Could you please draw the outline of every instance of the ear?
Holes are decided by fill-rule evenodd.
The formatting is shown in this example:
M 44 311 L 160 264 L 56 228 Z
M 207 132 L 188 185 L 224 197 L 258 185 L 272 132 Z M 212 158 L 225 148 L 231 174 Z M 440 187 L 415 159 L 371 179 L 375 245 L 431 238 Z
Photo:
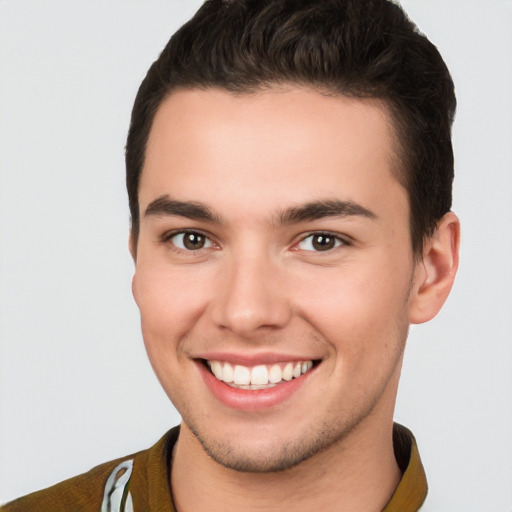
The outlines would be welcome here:
M 134 235 L 133 230 L 130 230 L 128 244 L 129 251 L 136 265 L 137 247 L 137 237 Z M 132 294 L 137 305 L 138 305 L 138 301 L 137 278 L 137 266 L 132 279 Z
M 460 223 L 456 215 L 452 212 L 448 212 L 441 219 L 433 236 L 426 241 L 422 259 L 416 263 L 416 266 L 409 307 L 409 317 L 410 323 L 419 324 L 430 320 L 437 315 L 447 298 L 452 287 L 457 270 L 459 261 L 460 231 Z
M 137 238 L 134 234 L 132 229 L 130 229 L 128 243 L 128 248 L 131 255 L 135 263 L 136 263 L 137 250 Z

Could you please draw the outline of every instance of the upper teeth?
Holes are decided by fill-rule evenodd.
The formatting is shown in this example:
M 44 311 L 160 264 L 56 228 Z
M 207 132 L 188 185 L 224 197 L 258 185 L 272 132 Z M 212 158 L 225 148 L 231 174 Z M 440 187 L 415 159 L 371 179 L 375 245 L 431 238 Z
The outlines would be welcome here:
M 312 368 L 313 364 L 311 360 L 306 361 L 292 362 L 268 365 L 259 365 L 252 367 L 248 367 L 240 365 L 231 365 L 230 363 L 213 360 L 207 362 L 207 363 L 215 377 L 219 380 L 233 385 L 252 388 L 273 386 L 283 381 L 289 381 L 300 376 L 308 371 Z

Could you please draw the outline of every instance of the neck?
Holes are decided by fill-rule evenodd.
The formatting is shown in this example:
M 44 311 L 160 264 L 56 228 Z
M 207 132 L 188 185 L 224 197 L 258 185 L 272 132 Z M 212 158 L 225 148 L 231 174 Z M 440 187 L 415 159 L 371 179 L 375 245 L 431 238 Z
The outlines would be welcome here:
M 370 421 L 364 422 L 344 439 L 296 466 L 284 471 L 269 473 L 244 473 L 225 468 L 210 458 L 186 425 L 182 425 L 180 437 L 176 446 L 171 477 L 171 486 L 177 512 L 232 512 L 241 510 L 254 511 L 283 511 L 293 510 L 297 512 L 320 510 L 327 512 L 377 512 L 383 509 L 397 487 L 401 475 L 394 456 L 392 437 L 392 421 L 383 428 L 376 429 L 368 417 Z

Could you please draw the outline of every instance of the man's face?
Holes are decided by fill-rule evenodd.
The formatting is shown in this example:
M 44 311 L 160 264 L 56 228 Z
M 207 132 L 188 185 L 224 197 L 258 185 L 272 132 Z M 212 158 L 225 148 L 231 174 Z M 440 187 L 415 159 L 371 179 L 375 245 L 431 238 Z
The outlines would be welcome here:
M 268 471 L 290 467 L 328 447 L 338 445 L 359 430 L 370 430 L 391 420 L 410 312 L 410 291 L 415 287 L 415 270 L 409 232 L 408 195 L 391 173 L 395 162 L 392 129 L 385 109 L 375 102 L 325 96 L 308 89 L 290 87 L 237 96 L 221 90 L 189 90 L 174 92 L 158 109 L 149 139 L 139 193 L 141 220 L 137 249 L 134 295 L 141 312 L 143 334 L 149 357 L 159 380 L 183 418 L 183 431 L 194 432 L 210 455 L 225 466 L 241 470 Z

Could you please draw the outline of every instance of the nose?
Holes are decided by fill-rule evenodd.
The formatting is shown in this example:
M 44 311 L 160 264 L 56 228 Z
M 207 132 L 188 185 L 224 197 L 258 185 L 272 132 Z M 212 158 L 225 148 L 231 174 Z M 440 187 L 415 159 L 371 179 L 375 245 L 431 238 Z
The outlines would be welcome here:
M 260 334 L 265 330 L 275 331 L 286 326 L 290 320 L 292 313 L 291 305 L 286 293 L 283 270 L 278 262 L 272 262 L 270 257 L 252 254 L 236 258 L 228 258 L 218 276 L 218 291 L 211 307 L 212 318 L 217 327 L 227 329 L 241 337 L 249 338 Z

